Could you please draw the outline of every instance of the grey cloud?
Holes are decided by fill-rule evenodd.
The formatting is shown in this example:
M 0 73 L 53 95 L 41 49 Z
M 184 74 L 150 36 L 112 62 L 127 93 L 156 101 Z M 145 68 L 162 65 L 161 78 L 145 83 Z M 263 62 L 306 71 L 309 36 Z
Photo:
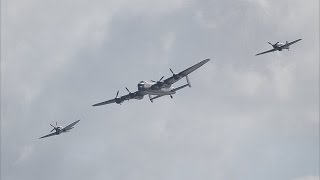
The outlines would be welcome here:
M 161 2 L 125 1 L 92 2 L 60 1 L 50 3 L 37 1 L 3 1 L 2 21 L 1 102 L 1 179 L 111 179 L 291 179 L 319 175 L 319 1 L 308 1 L 169 1 Z M 126 93 L 125 86 L 134 91 L 139 80 L 157 79 L 164 75 L 170 77 L 169 67 L 178 72 L 205 58 L 212 58 L 210 62 L 189 76 L 194 87 L 178 92 L 173 99 L 163 97 L 151 104 L 147 98 L 140 101 L 132 100 L 121 105 L 112 105 L 94 108 L 91 104 L 114 97 L 118 89 L 122 95 Z M 266 41 L 288 41 L 303 37 L 301 42 L 293 45 L 290 51 L 278 52 L 255 58 L 254 53 L 270 48 Z M 36 139 L 51 130 L 49 124 L 57 121 L 61 125 L 65 125 L 77 119 L 82 120 L 70 133 L 42 140 Z

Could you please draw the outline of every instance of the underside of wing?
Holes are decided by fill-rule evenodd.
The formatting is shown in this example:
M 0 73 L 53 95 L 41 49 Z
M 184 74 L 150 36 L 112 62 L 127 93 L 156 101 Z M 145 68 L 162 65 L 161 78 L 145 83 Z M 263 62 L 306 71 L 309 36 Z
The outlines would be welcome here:
M 129 94 L 119 97 L 118 98 L 118 94 L 119 90 L 117 93 L 117 94 L 116 98 L 106 101 L 92 105 L 93 106 L 98 106 L 114 103 L 121 104 L 123 101 L 133 99 L 142 99 L 143 97 L 143 95 L 138 91 L 131 93 L 133 92 L 131 92 L 127 89 L 129 92 Z
M 289 46 L 303 39 L 299 39 L 297 40 L 296 40 L 286 44 L 288 46 Z
M 256 54 L 255 56 L 256 56 L 267 53 L 271 52 L 276 51 L 276 49 L 272 49 L 261 53 Z
M 150 101 L 153 102 L 153 100 L 159 98 L 163 96 L 166 96 L 164 95 L 158 95 L 153 97 L 149 96 Z
M 78 123 L 80 120 L 78 120 L 70 124 L 63 128 L 64 132 L 65 131 L 72 129 L 74 125 Z
M 56 135 L 56 132 L 52 132 L 54 133 L 51 133 L 47 135 L 40 137 L 39 139 L 48 137 Z
M 181 79 L 194 71 L 209 61 L 211 59 L 206 59 L 189 68 L 177 74 L 175 74 L 171 77 L 165 80 L 164 81 L 165 84 L 170 84 L 170 85 L 180 80 Z
M 99 106 L 109 104 L 117 102 L 116 101 L 116 99 L 112 99 L 107 101 L 106 101 L 92 105 L 93 106 Z
M 122 101 L 127 100 L 134 99 L 137 93 L 137 92 L 129 94 L 128 94 L 120 97 Z

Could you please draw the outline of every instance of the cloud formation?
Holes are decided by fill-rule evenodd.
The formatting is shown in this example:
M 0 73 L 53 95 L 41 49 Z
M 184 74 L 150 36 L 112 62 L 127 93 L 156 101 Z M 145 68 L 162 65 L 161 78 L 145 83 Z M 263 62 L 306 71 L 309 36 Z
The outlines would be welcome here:
M 1 179 L 55 179 L 59 177 L 66 179 L 185 179 L 319 179 L 319 1 L 263 1 L 242 0 L 238 1 L 142 1 L 76 1 L 72 0 L 51 2 L 15 0 L 2 1 L 1 53 Z M 131 100 L 119 106 L 115 104 L 96 108 L 90 107 L 94 103 L 113 98 L 119 89 L 121 94 L 126 93 L 124 86 L 135 92 L 138 81 L 171 76 L 170 67 L 177 73 L 205 58 L 211 58 L 210 62 L 189 76 L 193 88 L 181 90 L 173 98 L 163 97 L 152 103 L 146 98 L 140 101 Z M 82 119 L 71 132 L 39 141 L 38 138 L 51 130 L 49 123 L 57 122 L 61 125 L 66 125 L 77 119 Z M 290 51 L 276 52 L 257 57 L 253 54 L 271 48 L 266 42 L 289 41 L 299 38 L 304 39 L 291 47 Z

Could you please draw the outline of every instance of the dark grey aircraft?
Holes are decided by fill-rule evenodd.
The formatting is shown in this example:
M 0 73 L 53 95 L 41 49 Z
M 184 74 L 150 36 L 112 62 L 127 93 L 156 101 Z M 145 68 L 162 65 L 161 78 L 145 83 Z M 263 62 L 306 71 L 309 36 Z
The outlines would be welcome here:
M 173 98 L 172 94 L 174 94 L 179 90 L 188 86 L 191 87 L 191 85 L 187 75 L 194 71 L 209 61 L 211 59 L 206 59 L 189 68 L 177 74 L 175 74 L 170 68 L 170 70 L 173 75 L 169 78 L 162 80 L 164 77 L 163 75 L 160 80 L 156 81 L 141 81 L 138 85 L 138 90 L 135 92 L 130 92 L 128 88 L 125 89 L 129 92 L 129 94 L 119 97 L 118 98 L 119 90 L 117 93 L 115 98 L 110 100 L 95 104 L 92 106 L 99 106 L 107 104 L 114 103 L 121 104 L 125 100 L 136 99 L 141 100 L 144 96 L 145 95 L 149 95 L 149 98 L 152 103 L 154 99 L 167 95 L 168 95 L 172 98 Z M 172 87 L 171 85 L 178 81 L 186 76 L 186 80 L 187 82 L 186 84 L 176 88 Z
M 284 44 L 278 42 L 274 44 L 273 44 L 269 42 L 268 42 L 273 48 L 273 49 L 260 53 L 256 54 L 256 56 L 267 53 L 277 51 L 283 51 L 281 50 L 285 49 L 289 50 L 289 46 L 303 39 L 299 39 L 288 43 L 287 40 L 285 44 Z
M 55 129 L 55 132 L 49 134 L 39 138 L 39 139 L 48 137 L 61 134 L 62 133 L 68 132 L 70 130 L 74 128 L 73 126 L 77 124 L 80 120 L 78 120 L 70 124 L 65 127 L 59 126 L 58 126 L 56 121 L 56 126 L 54 126 L 51 124 L 50 124 L 53 128 L 50 132 L 54 131 Z

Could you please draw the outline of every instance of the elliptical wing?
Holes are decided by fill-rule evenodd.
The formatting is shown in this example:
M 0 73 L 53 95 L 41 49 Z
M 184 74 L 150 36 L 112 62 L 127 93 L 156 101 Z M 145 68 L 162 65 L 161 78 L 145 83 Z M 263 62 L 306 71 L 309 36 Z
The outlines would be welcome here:
M 64 132 L 65 131 L 72 129 L 74 125 L 75 125 L 81 120 L 78 120 L 70 124 L 63 128 Z
M 51 133 L 47 135 L 40 137 L 39 139 L 48 137 L 56 135 L 56 132 L 52 132 L 54 133 Z
M 289 46 L 303 39 L 298 39 L 296 40 L 286 44 L 288 46 Z
M 276 49 L 272 49 L 261 53 L 256 54 L 255 56 L 256 56 L 267 53 L 271 52 L 276 51 Z

